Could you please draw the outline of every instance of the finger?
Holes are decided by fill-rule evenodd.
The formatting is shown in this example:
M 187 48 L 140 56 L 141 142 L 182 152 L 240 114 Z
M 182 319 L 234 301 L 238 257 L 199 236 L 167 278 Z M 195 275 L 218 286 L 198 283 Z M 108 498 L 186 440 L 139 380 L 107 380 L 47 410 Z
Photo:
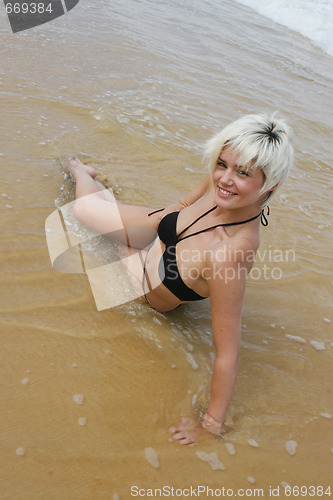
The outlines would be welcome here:
M 182 432 L 186 430 L 186 427 L 181 425 L 177 425 L 175 426 L 171 426 L 173 427 L 169 428 L 169 432 L 173 433 Z
M 189 418 L 185 417 L 181 417 L 181 423 L 184 425 L 188 425 L 193 424 L 193 420 L 192 420 Z
M 186 426 L 178 425 L 176 426 L 172 426 L 174 427 L 169 428 L 169 432 L 172 433 L 181 432 L 185 430 L 186 428 Z
M 195 421 L 187 417 L 181 417 L 180 422 L 176 425 L 173 426 L 168 429 L 170 431 L 168 432 L 174 433 L 180 431 L 186 430 L 189 426 L 192 427 L 195 425 Z
M 184 445 L 193 446 L 195 443 L 194 439 L 190 436 L 188 436 L 183 439 L 179 440 L 180 442 L 180 444 Z
M 184 424 L 180 424 L 169 428 L 169 432 L 173 433 L 185 431 L 188 427 L 188 425 Z
M 187 436 L 185 432 L 181 431 L 176 433 L 172 436 L 172 439 L 177 440 L 178 440 L 178 441 L 186 438 Z

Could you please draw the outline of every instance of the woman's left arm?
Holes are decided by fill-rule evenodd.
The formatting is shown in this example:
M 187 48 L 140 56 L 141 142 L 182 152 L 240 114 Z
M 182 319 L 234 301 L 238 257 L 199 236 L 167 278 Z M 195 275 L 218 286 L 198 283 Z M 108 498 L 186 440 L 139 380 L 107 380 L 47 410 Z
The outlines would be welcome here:
M 233 391 L 238 372 L 241 329 L 241 314 L 248 267 L 239 256 L 244 252 L 233 252 L 228 250 L 228 259 L 221 262 L 214 258 L 209 264 L 209 272 L 206 277 L 209 285 L 209 293 L 211 302 L 212 324 L 212 331 L 215 350 L 214 364 L 211 385 L 210 399 L 207 412 L 204 416 L 201 429 L 192 421 L 185 419 L 177 426 L 170 429 L 174 433 L 173 438 L 179 440 L 181 444 L 193 445 L 204 431 L 217 435 L 221 432 Z
M 209 288 L 211 304 L 212 324 L 212 331 L 215 350 L 214 364 L 211 385 L 210 401 L 203 422 L 203 427 L 214 434 L 218 434 L 222 431 L 222 427 L 232 395 L 238 372 L 241 330 L 241 314 L 246 281 L 247 269 L 242 262 L 237 259 L 228 261 L 221 266 L 215 263 L 215 271 L 209 282 Z

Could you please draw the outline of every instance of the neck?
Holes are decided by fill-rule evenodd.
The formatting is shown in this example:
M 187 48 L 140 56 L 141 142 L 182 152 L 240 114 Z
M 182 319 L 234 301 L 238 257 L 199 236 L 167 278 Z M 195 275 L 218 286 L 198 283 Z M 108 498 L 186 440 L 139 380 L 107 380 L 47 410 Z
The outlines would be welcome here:
M 256 216 L 262 212 L 262 207 L 256 204 L 254 205 L 249 205 L 249 206 L 232 209 L 226 209 L 222 207 L 217 206 L 217 208 L 214 212 L 214 216 L 218 217 L 219 219 L 223 219 L 223 223 L 227 223 L 238 222 L 245 220 L 250 219 Z M 259 224 L 260 218 L 254 220 Z

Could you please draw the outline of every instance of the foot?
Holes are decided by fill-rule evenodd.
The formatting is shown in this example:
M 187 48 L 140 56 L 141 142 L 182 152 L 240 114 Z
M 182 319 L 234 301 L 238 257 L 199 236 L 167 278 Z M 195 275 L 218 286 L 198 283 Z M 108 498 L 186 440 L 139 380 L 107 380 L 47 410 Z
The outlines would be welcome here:
M 70 159 L 67 169 L 72 175 L 75 179 L 78 174 L 84 172 L 94 179 L 95 178 L 97 174 L 96 170 L 92 167 L 83 164 L 78 158 L 75 158 L 71 160 Z

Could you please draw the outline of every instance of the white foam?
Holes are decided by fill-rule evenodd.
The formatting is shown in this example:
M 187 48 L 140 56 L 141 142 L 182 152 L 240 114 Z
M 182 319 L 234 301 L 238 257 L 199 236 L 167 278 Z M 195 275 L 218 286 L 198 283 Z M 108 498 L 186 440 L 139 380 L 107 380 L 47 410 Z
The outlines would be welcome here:
M 236 452 L 233 444 L 231 443 L 225 443 L 225 446 L 227 450 L 230 455 L 235 455 Z
M 84 395 L 81 394 L 77 394 L 73 396 L 73 401 L 78 404 L 81 405 L 83 404 L 84 400 Z
M 80 417 L 78 420 L 78 425 L 83 426 L 85 426 L 87 421 L 88 420 L 84 417 Z
M 309 342 L 311 346 L 315 348 L 315 349 L 320 351 L 325 350 L 325 347 L 323 342 L 321 342 L 314 340 L 312 340 Z
M 327 419 L 331 419 L 332 417 L 332 415 L 330 413 L 324 412 L 319 414 L 321 415 L 321 416 Z
M 301 337 L 288 334 L 285 334 L 285 337 L 295 341 L 298 342 L 302 343 L 306 343 L 306 340 Z
M 287 452 L 291 455 L 294 455 L 296 453 L 297 443 L 296 441 L 290 440 L 285 443 L 285 448 Z
M 148 447 L 146 448 L 145 449 L 145 456 L 150 465 L 152 465 L 152 467 L 157 468 L 159 467 L 159 463 L 158 456 L 156 452 L 153 448 L 149 447 Z
M 20 447 L 16 449 L 16 455 L 20 456 L 24 456 L 25 455 L 25 451 L 24 448 Z
M 199 366 L 198 364 L 193 357 L 191 353 L 186 353 L 186 358 L 187 360 L 191 365 L 193 369 L 197 369 Z
M 260 14 L 272 20 L 277 23 L 287 27 L 292 30 L 297 32 L 309 39 L 328 54 L 333 55 L 333 4 L 331 0 L 293 0 L 293 3 L 288 0 L 265 0 L 265 3 L 260 0 L 235 0 L 238 2 L 251 8 Z
M 253 484 L 254 482 L 255 484 L 255 480 L 252 476 L 248 476 L 247 479 L 249 482 Z
M 257 447 L 259 446 L 257 442 L 253 439 L 248 439 L 247 441 L 249 445 L 253 447 Z
M 218 458 L 216 452 L 207 453 L 203 451 L 197 451 L 196 454 L 200 459 L 208 463 L 212 469 L 213 470 L 225 470 L 225 466 L 223 464 Z

